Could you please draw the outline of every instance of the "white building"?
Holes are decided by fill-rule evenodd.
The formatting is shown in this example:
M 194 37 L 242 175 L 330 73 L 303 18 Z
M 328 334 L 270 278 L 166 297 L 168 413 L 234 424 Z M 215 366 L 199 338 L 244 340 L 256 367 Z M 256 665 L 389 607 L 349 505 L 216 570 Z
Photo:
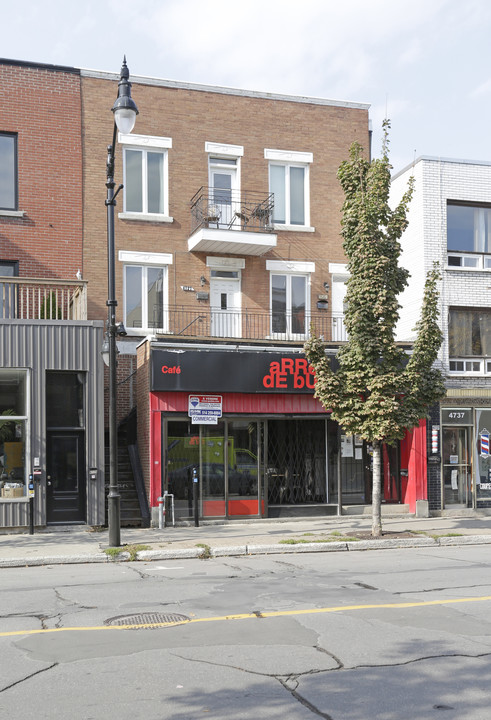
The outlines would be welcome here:
M 426 274 L 437 261 L 441 271 L 440 295 L 441 325 L 444 336 L 439 358 L 446 376 L 447 393 L 439 408 L 431 410 L 428 428 L 428 496 L 431 510 L 450 509 L 456 505 L 478 508 L 491 507 L 491 475 L 489 453 L 489 432 L 491 428 L 491 162 L 475 162 L 421 156 L 414 164 L 393 176 L 391 201 L 394 205 L 401 197 L 411 176 L 415 178 L 415 191 L 409 214 L 409 225 L 401 240 L 403 248 L 401 265 L 410 271 L 409 286 L 401 296 L 401 307 L 398 340 L 410 340 L 415 338 L 414 328 L 419 316 Z

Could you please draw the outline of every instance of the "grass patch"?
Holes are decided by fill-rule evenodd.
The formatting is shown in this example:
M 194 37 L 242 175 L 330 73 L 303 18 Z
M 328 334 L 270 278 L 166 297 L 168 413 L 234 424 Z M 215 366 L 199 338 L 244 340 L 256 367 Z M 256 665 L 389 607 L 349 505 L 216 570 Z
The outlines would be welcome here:
M 129 557 L 128 561 L 135 561 L 137 558 L 137 554 L 138 552 L 151 549 L 150 546 L 141 544 L 128 544 L 122 546 L 118 548 L 107 548 L 103 551 L 115 560 L 117 560 L 122 553 L 128 553 L 130 557 Z
M 411 533 L 417 535 L 421 535 L 429 537 L 436 540 L 442 537 L 462 537 L 463 535 L 462 533 L 454 532 L 450 532 L 442 534 L 433 534 L 423 530 L 408 530 L 404 532 Z
M 202 551 L 199 556 L 200 559 L 209 559 L 212 557 L 211 552 L 211 547 L 208 545 L 204 543 L 197 543 L 195 547 L 202 548 Z
M 284 540 L 280 540 L 278 544 L 286 544 L 290 545 L 303 544 L 318 543 L 341 542 L 355 542 L 361 540 L 359 538 L 348 536 L 341 535 L 340 533 L 333 533 L 329 536 L 320 538 L 312 539 L 307 540 L 303 538 L 289 538 Z

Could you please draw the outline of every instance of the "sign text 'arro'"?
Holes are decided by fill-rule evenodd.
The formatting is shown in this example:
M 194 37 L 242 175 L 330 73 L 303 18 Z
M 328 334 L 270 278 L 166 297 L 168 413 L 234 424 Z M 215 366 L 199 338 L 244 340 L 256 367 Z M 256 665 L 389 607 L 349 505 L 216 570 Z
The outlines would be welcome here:
M 283 353 L 279 351 L 221 351 L 179 350 L 178 352 L 159 348 L 152 348 L 151 359 L 151 391 L 180 391 L 203 394 L 226 393 L 278 393 L 313 394 L 315 385 L 315 374 L 303 353 Z

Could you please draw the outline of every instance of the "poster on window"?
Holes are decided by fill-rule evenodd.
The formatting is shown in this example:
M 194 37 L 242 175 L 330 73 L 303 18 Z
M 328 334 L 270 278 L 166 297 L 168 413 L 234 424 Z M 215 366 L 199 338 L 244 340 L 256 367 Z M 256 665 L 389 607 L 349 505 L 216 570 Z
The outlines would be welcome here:
M 341 435 L 341 457 L 348 457 L 352 458 L 354 455 L 354 451 L 353 436 L 349 435 Z

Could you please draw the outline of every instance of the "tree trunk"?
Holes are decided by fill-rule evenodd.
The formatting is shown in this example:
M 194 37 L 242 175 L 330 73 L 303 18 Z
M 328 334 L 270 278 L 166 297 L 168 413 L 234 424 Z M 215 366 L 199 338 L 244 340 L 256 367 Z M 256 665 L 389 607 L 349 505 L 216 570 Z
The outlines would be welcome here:
M 380 537 L 382 534 L 381 511 L 381 443 L 378 439 L 373 442 L 373 462 L 372 485 L 372 537 Z

